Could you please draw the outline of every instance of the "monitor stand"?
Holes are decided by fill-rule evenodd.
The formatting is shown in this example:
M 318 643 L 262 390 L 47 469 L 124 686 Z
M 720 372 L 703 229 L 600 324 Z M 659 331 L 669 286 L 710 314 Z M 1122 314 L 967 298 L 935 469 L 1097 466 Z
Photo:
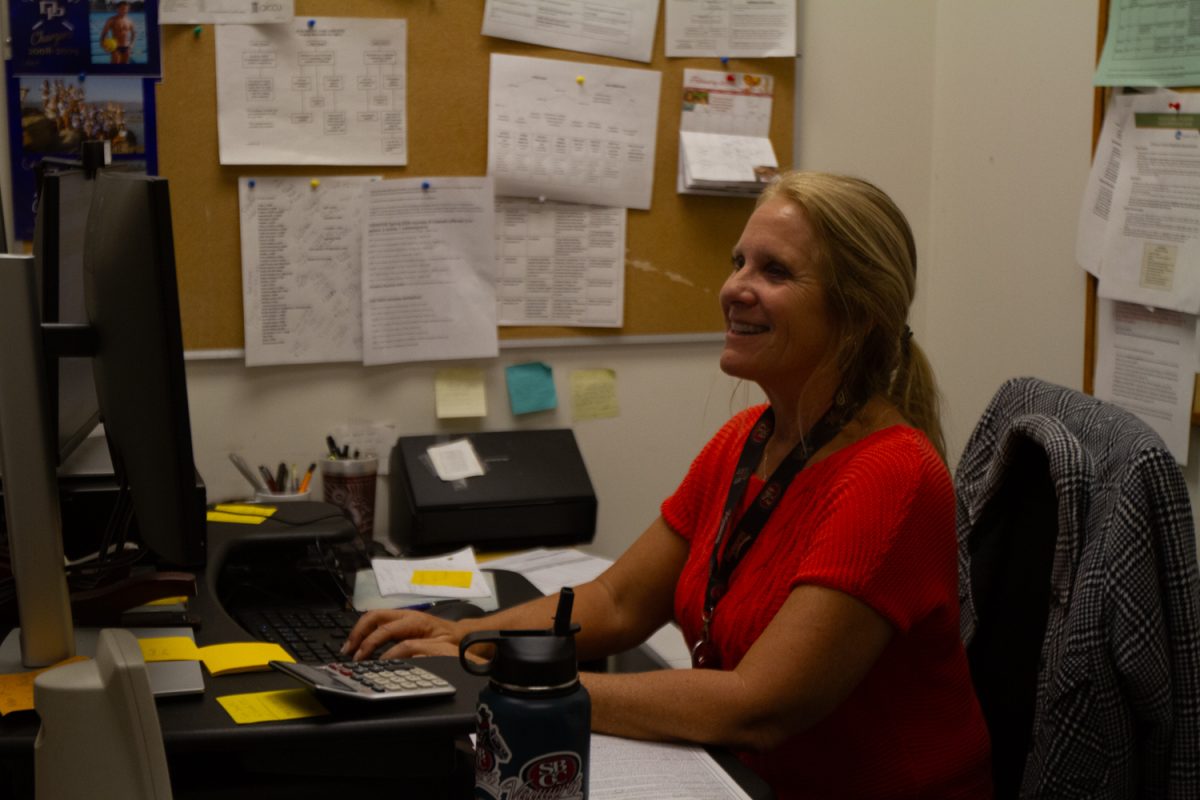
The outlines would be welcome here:
M 193 660 L 172 662 L 150 662 L 146 666 L 152 692 L 156 698 L 161 697 L 203 693 L 205 688 L 201 663 Z M 15 674 L 33 671 L 22 665 L 19 637 L 20 629 L 15 627 L 0 644 L 0 674 Z M 100 629 L 76 627 L 75 632 L 75 653 L 79 656 L 94 657 Z M 180 637 L 195 638 L 192 629 L 185 627 L 163 628 L 129 628 L 136 638 Z

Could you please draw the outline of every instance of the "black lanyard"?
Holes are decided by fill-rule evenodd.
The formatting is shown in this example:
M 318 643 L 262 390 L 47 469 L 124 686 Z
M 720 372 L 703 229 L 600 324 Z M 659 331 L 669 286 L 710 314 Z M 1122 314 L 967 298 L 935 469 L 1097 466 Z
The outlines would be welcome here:
M 854 411 L 831 406 L 801 441 L 787 455 L 767 480 L 752 504 L 737 522 L 732 535 L 726 543 L 729 524 L 741 502 L 751 474 L 761 459 L 767 443 L 774 430 L 774 411 L 769 405 L 760 416 L 747 437 L 733 476 L 710 557 L 709 575 L 702 618 L 703 628 L 701 637 L 692 649 L 693 662 L 696 667 L 714 666 L 715 652 L 708 653 L 710 628 L 715 608 L 727 590 L 731 574 L 755 540 L 791 482 L 813 454 L 834 438 Z

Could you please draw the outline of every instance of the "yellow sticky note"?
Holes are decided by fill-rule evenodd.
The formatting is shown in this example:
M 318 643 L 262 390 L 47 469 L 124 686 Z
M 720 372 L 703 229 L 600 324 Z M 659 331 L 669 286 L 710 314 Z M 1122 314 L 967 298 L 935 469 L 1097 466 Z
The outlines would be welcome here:
M 209 522 L 218 522 L 255 525 L 260 524 L 265 521 L 265 517 L 253 515 L 237 514 L 215 511 L 208 511 L 205 519 Z
M 151 601 L 145 604 L 148 606 L 168 606 L 186 604 L 189 599 L 187 596 L 176 596 L 174 597 L 166 597 Z
M 29 711 L 34 709 L 34 699 L 33 695 L 34 681 L 37 675 L 48 670 L 69 664 L 89 660 L 83 656 L 74 656 L 50 667 L 17 673 L 0 675 L 0 716 L 16 711 Z
M 277 509 L 275 506 L 264 505 L 242 504 L 225 503 L 214 506 L 214 511 L 236 514 L 263 517 L 270 517 L 276 513 Z
M 268 662 L 273 660 L 289 662 L 295 662 L 283 647 L 275 643 L 261 642 L 239 642 L 204 646 L 198 650 L 200 660 L 204 663 L 210 674 L 214 676 L 242 672 L 270 670 Z
M 415 570 L 412 575 L 412 584 L 462 588 L 469 588 L 472 582 L 472 572 L 460 570 Z
M 484 384 L 484 374 L 483 369 L 463 368 L 438 369 L 435 379 L 435 395 L 436 411 L 438 419 L 473 417 L 486 417 L 486 396 Z
M 144 661 L 148 663 L 160 661 L 195 661 L 200 659 L 200 653 L 194 641 L 187 637 L 155 637 L 138 639 L 138 643 L 141 649 Z
M 582 420 L 618 417 L 615 371 L 611 369 L 572 370 L 570 377 L 573 419 L 577 421 Z
M 223 696 L 216 699 L 237 724 L 247 724 L 305 718 L 324 715 L 329 713 L 309 690 L 301 688 Z

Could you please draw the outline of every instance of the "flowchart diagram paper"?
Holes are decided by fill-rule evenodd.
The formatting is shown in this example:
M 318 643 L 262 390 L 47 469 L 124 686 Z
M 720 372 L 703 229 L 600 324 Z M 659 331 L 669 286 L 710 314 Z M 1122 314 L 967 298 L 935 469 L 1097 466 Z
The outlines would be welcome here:
M 488 172 L 495 180 L 497 194 L 642 209 L 651 207 L 661 73 L 654 70 L 621 68 L 537 58 L 493 54 L 491 61 Z
M 406 78 L 406 20 L 393 19 L 297 17 L 291 25 L 218 25 L 216 47 L 220 160 L 221 164 L 272 164 L 405 165 L 407 161 Z

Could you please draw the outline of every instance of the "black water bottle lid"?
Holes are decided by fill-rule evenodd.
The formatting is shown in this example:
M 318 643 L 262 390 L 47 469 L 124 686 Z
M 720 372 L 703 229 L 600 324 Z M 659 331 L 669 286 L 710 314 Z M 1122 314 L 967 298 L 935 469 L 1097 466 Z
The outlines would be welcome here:
M 561 688 L 577 682 L 578 674 L 575 645 L 573 635 L 560 636 L 547 633 L 537 635 L 513 636 L 499 639 L 496 643 L 497 651 L 491 674 L 491 680 L 502 686 L 534 691 Z

